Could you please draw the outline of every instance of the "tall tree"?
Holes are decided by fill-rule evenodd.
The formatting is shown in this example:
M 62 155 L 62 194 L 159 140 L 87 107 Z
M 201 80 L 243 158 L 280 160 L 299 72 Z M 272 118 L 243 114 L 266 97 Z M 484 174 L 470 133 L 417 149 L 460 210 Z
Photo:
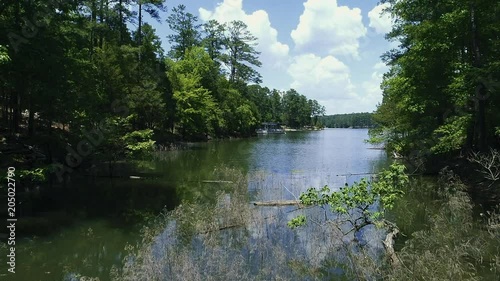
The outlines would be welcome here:
M 176 103 L 176 114 L 178 126 L 183 136 L 189 136 L 197 138 L 203 138 L 214 132 L 214 118 L 218 117 L 216 103 L 209 90 L 203 87 L 201 82 L 204 75 L 211 70 L 213 62 L 205 51 L 200 47 L 196 47 L 191 49 L 187 49 L 185 53 L 184 59 L 176 61 L 170 60 L 167 61 L 168 67 L 168 75 L 170 78 L 174 92 L 173 98 Z
M 167 8 L 164 4 L 165 0 L 136 0 L 138 7 L 138 32 L 137 30 L 138 38 L 138 45 L 142 45 L 142 37 L 143 15 L 143 11 L 150 15 L 150 17 L 158 21 L 161 20 L 160 16 L 160 12 L 165 12 Z
M 203 25 L 204 37 L 202 41 L 203 46 L 204 46 L 211 58 L 213 60 L 219 63 L 224 46 L 224 42 L 225 26 L 221 24 L 215 20 L 210 20 Z
M 129 90 L 126 97 L 127 103 L 132 114 L 133 127 L 138 130 L 149 129 L 156 129 L 160 127 L 163 120 L 162 115 L 165 108 L 165 100 L 162 96 L 162 84 L 164 79 L 166 79 L 165 73 L 161 70 L 163 66 L 163 61 L 164 57 L 160 39 L 155 33 L 155 29 L 150 24 L 144 24 L 142 30 L 142 35 L 141 53 L 141 58 L 137 67 L 140 74 L 137 81 L 132 85 L 129 86 Z
M 233 21 L 227 24 L 226 27 L 227 32 L 225 40 L 225 46 L 228 52 L 227 53 L 223 60 L 229 70 L 229 80 L 231 83 L 240 82 L 248 82 L 261 83 L 261 75 L 254 69 L 251 67 L 259 67 L 263 64 L 259 60 L 258 56 L 261 53 L 255 50 L 257 38 L 250 33 L 247 26 L 244 22 L 237 20 L 239 21 Z
M 271 92 L 269 99 L 270 99 L 269 104 L 270 102 L 271 112 L 271 118 L 268 120 L 277 122 L 281 121 L 282 111 L 283 111 L 282 100 L 282 93 L 279 91 L 275 89 L 274 88 Z
M 290 89 L 284 94 L 282 103 L 283 107 L 283 112 L 282 120 L 289 126 L 295 128 L 301 127 L 310 124 L 311 114 L 311 110 L 310 106 L 306 97 L 300 94 L 294 89 Z
M 167 36 L 168 40 L 172 45 L 172 48 L 170 52 L 170 56 L 176 59 L 183 58 L 186 51 L 187 50 L 195 46 L 200 46 L 201 40 L 201 32 L 200 30 L 201 26 L 198 22 L 198 18 L 190 13 L 186 11 L 186 7 L 182 4 L 172 9 L 172 14 L 167 18 L 167 22 L 170 28 L 173 32 L 173 34 Z
M 309 99 L 311 100 L 308 100 L 308 104 L 311 111 L 312 123 L 313 127 L 314 126 L 318 125 L 318 119 L 319 117 L 324 115 L 325 113 L 325 107 L 319 104 L 318 101 Z
M 118 0 L 118 1 L 115 6 L 114 9 L 118 14 L 116 25 L 118 25 L 119 39 L 120 44 L 124 44 L 125 43 L 128 36 L 126 23 L 131 20 L 134 16 L 134 12 L 130 10 L 127 7 L 132 4 L 132 0 Z

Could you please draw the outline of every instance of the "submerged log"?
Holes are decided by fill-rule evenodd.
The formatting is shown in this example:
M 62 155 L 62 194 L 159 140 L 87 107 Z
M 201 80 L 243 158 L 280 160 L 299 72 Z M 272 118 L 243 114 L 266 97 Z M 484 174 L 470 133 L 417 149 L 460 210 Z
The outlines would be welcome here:
M 204 180 L 201 182 L 206 183 L 226 183 L 230 184 L 234 182 L 233 181 L 217 180 Z
M 253 205 L 258 206 L 282 206 L 301 205 L 299 200 L 277 200 L 273 201 L 261 201 L 253 202 Z
M 245 226 L 244 224 L 231 224 L 233 225 L 221 226 L 217 228 L 208 230 L 199 233 L 202 234 L 207 234 L 212 232 L 221 231 L 229 229 L 237 228 Z

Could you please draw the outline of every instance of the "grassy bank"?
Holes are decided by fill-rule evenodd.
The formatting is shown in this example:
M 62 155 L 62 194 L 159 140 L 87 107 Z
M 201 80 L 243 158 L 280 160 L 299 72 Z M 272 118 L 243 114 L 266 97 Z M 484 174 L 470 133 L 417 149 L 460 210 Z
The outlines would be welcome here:
M 448 170 L 443 170 L 438 181 L 434 178 L 421 178 L 415 179 L 404 197 L 398 203 L 390 216 L 399 227 L 403 235 L 398 242 L 398 256 L 401 261 L 401 267 L 389 269 L 383 272 L 384 280 L 497 280 L 500 276 L 500 229 L 498 223 L 500 217 L 498 212 L 478 213 L 467 191 L 468 187 L 461 182 L 459 178 Z

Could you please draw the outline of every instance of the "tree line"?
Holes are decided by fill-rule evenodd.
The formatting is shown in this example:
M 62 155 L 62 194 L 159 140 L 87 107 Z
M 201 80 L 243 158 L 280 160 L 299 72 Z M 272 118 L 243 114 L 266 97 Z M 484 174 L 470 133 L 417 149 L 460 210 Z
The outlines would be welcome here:
M 257 38 L 250 33 L 246 24 L 240 20 L 222 24 L 214 20 L 202 23 L 181 4 L 168 11 L 163 0 L 106 0 L 48 1 L 34 0 L 30 1 L 2 1 L 0 8 L 0 107 L 2 131 L 9 135 L 26 135 L 32 140 L 37 138 L 56 139 L 66 142 L 82 139 L 89 131 L 103 127 L 112 129 L 100 146 L 104 150 L 121 148 L 122 154 L 131 154 L 157 141 L 172 140 L 204 140 L 210 137 L 249 136 L 265 121 L 275 121 L 294 127 L 309 125 L 317 121 L 317 117 L 324 114 L 324 107 L 293 90 L 281 91 L 261 86 L 262 78 L 257 69 L 262 65 L 256 50 Z M 166 39 L 171 45 L 171 50 L 162 49 L 162 40 L 151 25 L 145 19 L 145 14 L 161 23 L 164 19 L 172 32 Z M 137 7 L 134 12 L 130 6 Z
M 349 114 L 340 114 L 330 115 L 324 116 L 319 119 L 322 124 L 326 127 L 331 128 L 371 128 L 375 126 L 375 123 L 372 118 L 372 113 L 351 113 Z

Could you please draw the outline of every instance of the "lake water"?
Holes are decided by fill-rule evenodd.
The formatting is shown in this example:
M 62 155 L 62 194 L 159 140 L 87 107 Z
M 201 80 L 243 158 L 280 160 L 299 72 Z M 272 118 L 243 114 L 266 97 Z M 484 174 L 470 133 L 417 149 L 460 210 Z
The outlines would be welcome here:
M 111 180 L 98 177 L 103 171 L 96 171 L 95 177 L 75 180 L 65 196 L 53 194 L 47 198 L 54 201 L 55 206 L 63 206 L 65 210 L 73 210 L 72 216 L 78 218 L 57 229 L 48 229 L 44 235 L 27 238 L 18 238 L 16 275 L 8 275 L 2 270 L 0 280 L 75 280 L 79 276 L 92 276 L 104 280 L 109 280 L 109 271 L 114 266 L 120 267 L 126 254 L 125 248 L 127 244 L 134 244 L 139 241 L 140 217 L 157 214 L 163 208 L 173 209 L 182 202 L 213 202 L 219 204 L 216 191 L 228 188 L 215 171 L 230 168 L 244 175 L 248 175 L 247 184 L 251 201 L 294 199 L 309 187 L 321 187 L 325 185 L 335 188 L 351 183 L 378 171 L 388 163 L 385 152 L 363 142 L 368 137 L 366 129 L 327 129 L 322 131 L 290 132 L 284 135 L 268 135 L 253 138 L 192 144 L 189 149 L 169 152 L 159 153 L 150 161 L 138 161 L 133 164 L 121 164 L 118 175 L 125 176 Z M 293 217 L 291 207 L 283 208 L 274 207 L 263 209 L 251 209 L 250 211 L 264 217 L 281 215 L 280 219 L 274 220 L 272 224 L 248 226 L 245 232 L 251 232 L 245 242 L 266 244 L 268 240 L 277 239 L 272 245 L 279 244 L 285 248 L 292 242 L 302 244 L 295 251 L 285 250 L 283 255 L 301 254 L 305 257 L 313 255 L 320 259 L 315 249 L 322 246 L 306 242 L 312 240 L 305 234 L 312 230 L 292 231 L 286 228 L 286 221 Z M 243 247 L 242 254 L 254 268 L 262 265 L 265 256 L 262 249 Z M 157 247 L 162 248 L 170 236 L 165 231 L 158 239 Z M 25 220 L 41 216 L 36 211 Z M 254 260 L 256 253 L 263 258 L 259 261 Z M 131 174 L 142 178 L 128 179 Z M 6 265 L 2 256 L 2 268 Z M 198 251 L 203 251 L 203 247 L 198 247 Z

